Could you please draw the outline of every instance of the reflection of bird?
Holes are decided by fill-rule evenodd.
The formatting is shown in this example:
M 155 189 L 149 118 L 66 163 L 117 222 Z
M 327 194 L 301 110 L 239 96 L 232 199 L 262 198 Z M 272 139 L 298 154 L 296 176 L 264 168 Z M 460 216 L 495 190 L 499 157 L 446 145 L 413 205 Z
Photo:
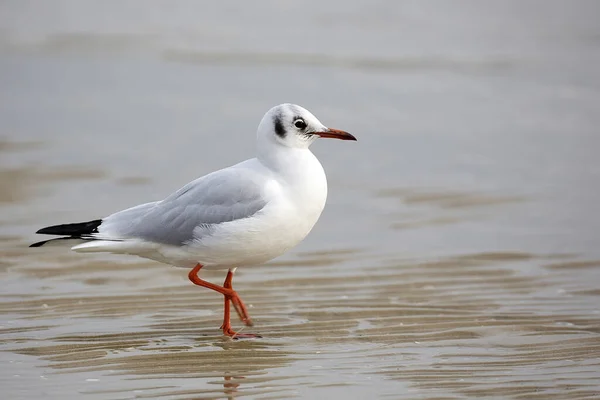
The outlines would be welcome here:
M 233 377 L 229 375 L 225 375 L 224 378 L 223 389 L 224 387 L 224 393 L 228 396 L 228 400 L 232 400 L 235 399 L 235 395 L 238 391 L 237 389 L 240 385 L 240 383 L 235 382 L 231 382 L 232 378 L 237 380 L 241 379 L 245 379 L 245 377 Z
M 243 322 L 249 326 L 253 325 L 244 304 L 232 286 L 232 278 L 237 267 L 263 263 L 282 254 L 297 244 L 309 233 L 322 212 L 327 197 L 327 182 L 322 166 L 308 148 L 318 137 L 357 140 L 347 132 L 325 127 L 316 117 L 302 107 L 291 104 L 283 104 L 273 108 L 266 113 L 259 125 L 257 135 L 257 157 L 209 174 L 191 182 L 162 201 L 147 203 L 118 212 L 105 218 L 82 223 L 58 225 L 40 229 L 37 233 L 63 236 L 52 240 L 77 239 L 85 241 L 71 249 L 78 252 L 107 252 L 136 255 L 180 267 L 192 268 L 188 277 L 194 284 L 214 290 L 225 296 L 223 332 L 227 336 L 254 337 L 249 334 L 239 334 L 230 329 L 230 301 Z M 200 279 L 198 273 L 201 268 L 230 269 L 222 287 Z M 30 246 L 38 248 L 49 241 L 42 241 Z

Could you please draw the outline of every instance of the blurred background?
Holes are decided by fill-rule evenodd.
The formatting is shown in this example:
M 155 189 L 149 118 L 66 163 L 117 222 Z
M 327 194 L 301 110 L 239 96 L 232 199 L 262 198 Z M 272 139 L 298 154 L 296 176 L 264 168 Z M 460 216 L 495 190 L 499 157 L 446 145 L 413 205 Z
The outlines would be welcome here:
M 150 398 L 362 398 L 451 399 L 457 398 L 588 399 L 600 397 L 600 249 L 599 245 L 600 3 L 593 1 L 288 1 L 222 2 L 166 1 L 0 1 L 0 269 L 1 273 L 0 382 L 7 398 L 78 398 L 101 399 Z M 194 178 L 254 156 L 255 129 L 265 111 L 282 102 L 298 103 L 311 111 L 326 125 L 352 132 L 359 142 L 318 141 L 312 148 L 326 170 L 329 183 L 329 202 L 317 226 L 298 248 L 265 266 L 238 270 L 235 286 L 250 308 L 260 340 L 230 341 L 220 337 L 221 297 L 189 284 L 184 270 L 126 257 L 71 254 L 67 248 L 27 249 L 37 229 L 50 224 L 90 220 L 142 202 L 160 199 Z M 211 273 L 207 278 L 221 282 L 221 273 Z

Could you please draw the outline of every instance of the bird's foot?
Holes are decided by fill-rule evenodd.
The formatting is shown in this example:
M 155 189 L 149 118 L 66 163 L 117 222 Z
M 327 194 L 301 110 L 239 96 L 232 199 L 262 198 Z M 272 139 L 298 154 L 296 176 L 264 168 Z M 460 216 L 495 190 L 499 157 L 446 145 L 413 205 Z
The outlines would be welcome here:
M 222 327 L 224 335 L 232 338 L 233 339 L 245 339 L 258 338 L 262 338 L 262 336 L 256 334 L 248 333 L 244 333 L 233 331 L 230 326 L 228 327 Z

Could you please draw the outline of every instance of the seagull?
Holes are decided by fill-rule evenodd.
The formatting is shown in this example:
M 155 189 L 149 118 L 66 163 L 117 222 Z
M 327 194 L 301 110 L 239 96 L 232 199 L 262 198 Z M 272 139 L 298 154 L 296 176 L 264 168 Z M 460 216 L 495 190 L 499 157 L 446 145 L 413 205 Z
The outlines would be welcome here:
M 61 237 L 34 243 L 29 247 L 39 247 L 51 241 L 76 239 L 81 242 L 70 249 L 77 252 L 105 252 L 134 255 L 178 267 L 190 269 L 189 280 L 196 285 L 216 291 L 224 296 L 224 316 L 221 328 L 224 335 L 235 339 L 261 337 L 254 334 L 237 332 L 232 329 L 230 319 L 230 302 L 243 324 L 253 326 L 246 307 L 232 285 L 233 275 L 238 267 L 262 264 L 285 253 L 303 240 L 315 225 L 325 206 L 327 194 L 327 181 L 322 165 L 308 147 L 319 138 L 332 138 L 344 140 L 357 140 L 354 136 L 344 131 L 326 127 L 311 113 L 301 106 L 285 103 L 272 108 L 264 115 L 257 129 L 256 157 L 206 175 L 194 180 L 161 201 L 150 202 L 120 211 L 103 218 L 80 223 L 71 223 L 45 227 L 35 233 Z M 223 287 L 201 279 L 198 274 L 202 268 L 228 270 Z

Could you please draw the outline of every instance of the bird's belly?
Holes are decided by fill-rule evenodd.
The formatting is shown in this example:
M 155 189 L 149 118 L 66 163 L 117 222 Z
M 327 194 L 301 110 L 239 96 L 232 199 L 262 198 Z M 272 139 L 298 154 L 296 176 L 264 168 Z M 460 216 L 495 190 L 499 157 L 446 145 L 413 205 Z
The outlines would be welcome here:
M 302 241 L 314 226 L 320 215 L 322 208 L 309 212 L 292 207 L 280 207 L 275 211 L 267 209 L 264 213 L 245 219 L 222 224 L 208 237 L 187 246 L 187 251 L 196 261 L 209 268 L 228 268 L 261 264 L 281 255 Z

